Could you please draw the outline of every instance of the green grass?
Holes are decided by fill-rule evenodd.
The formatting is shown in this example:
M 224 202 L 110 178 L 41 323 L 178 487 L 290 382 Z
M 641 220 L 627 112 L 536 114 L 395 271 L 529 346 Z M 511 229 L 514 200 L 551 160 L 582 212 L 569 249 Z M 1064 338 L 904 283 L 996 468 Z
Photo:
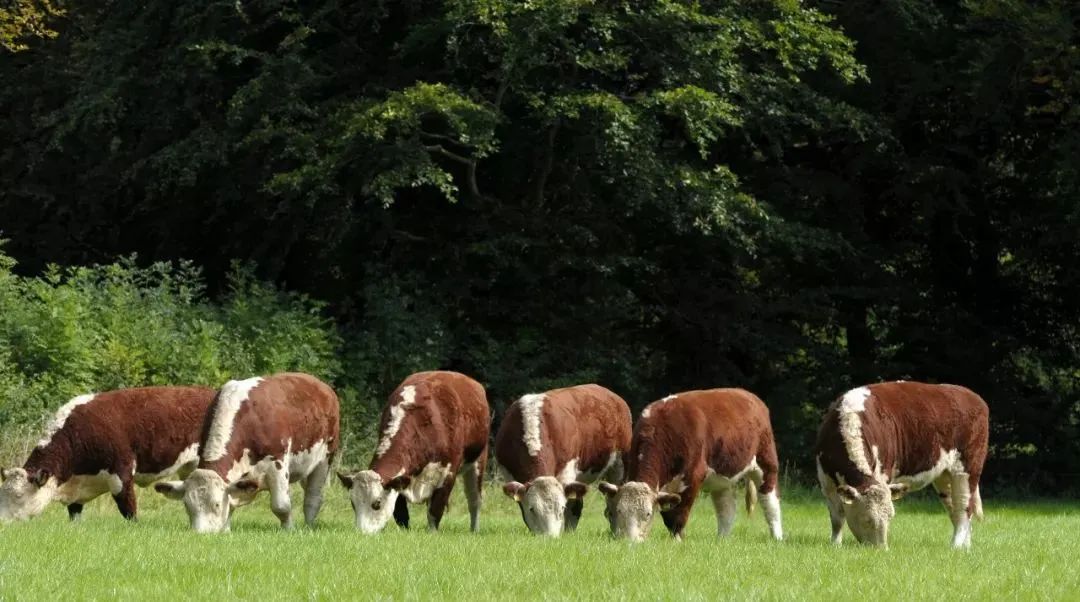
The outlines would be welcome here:
M 406 533 L 391 526 L 382 534 L 368 538 L 355 533 L 345 492 L 334 482 L 317 528 L 280 532 L 262 497 L 259 504 L 236 511 L 232 534 L 201 536 L 188 532 L 182 504 L 166 502 L 149 490 L 141 492 L 141 519 L 136 525 L 124 522 L 106 496 L 88 506 L 81 521 L 71 524 L 59 504 L 34 521 L 0 527 L 0 599 L 138 599 L 149 598 L 284 599 L 313 598 L 392 599 L 764 599 L 1077 599 L 1080 595 L 1080 513 L 1077 506 L 1058 502 L 1008 503 L 986 500 L 987 520 L 976 524 L 971 552 L 950 550 L 951 525 L 943 510 L 925 495 L 899 503 L 888 551 L 855 546 L 848 532 L 840 549 L 828 544 L 828 519 L 822 502 L 811 493 L 792 493 L 784 499 L 785 542 L 770 542 L 759 508 L 749 520 L 741 516 L 730 539 L 716 539 L 714 513 L 707 497 L 698 501 L 684 543 L 673 542 L 658 522 L 648 542 L 637 546 L 608 539 L 598 493 L 590 490 L 580 531 L 552 541 L 528 535 L 515 507 L 496 489 L 487 490 L 480 534 L 471 534 L 460 490 L 440 533 L 426 533 L 423 507 L 413 507 L 414 529 Z M 300 505 L 298 491 L 293 494 L 296 516 Z

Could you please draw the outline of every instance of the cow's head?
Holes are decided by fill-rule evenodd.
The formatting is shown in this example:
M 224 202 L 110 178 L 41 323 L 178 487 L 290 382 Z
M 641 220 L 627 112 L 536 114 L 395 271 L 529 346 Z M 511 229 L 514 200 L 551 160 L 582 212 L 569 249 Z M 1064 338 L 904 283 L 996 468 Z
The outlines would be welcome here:
M 895 513 L 893 501 L 903 496 L 908 491 L 908 485 L 900 483 L 891 484 L 880 481 L 876 481 L 861 491 L 849 485 L 842 485 L 837 488 L 837 494 L 845 505 L 845 514 L 848 525 L 857 540 L 861 543 L 886 547 L 890 522 Z
M 526 484 L 514 481 L 504 484 L 503 492 L 518 503 L 523 518 L 530 531 L 535 534 L 556 537 L 560 535 L 564 525 L 564 514 L 568 500 L 583 498 L 587 490 L 585 483 L 575 482 L 564 485 L 552 476 L 541 476 Z
M 171 481 L 156 483 L 155 490 L 169 498 L 183 501 L 192 529 L 200 533 L 229 532 L 231 507 L 238 504 L 236 500 L 250 498 L 259 488 L 259 483 L 253 479 L 243 478 L 229 484 L 214 471 L 203 469 L 194 470 L 184 481 Z
M 354 510 L 356 526 L 362 533 L 373 534 L 383 530 L 392 515 L 399 493 L 411 484 L 411 478 L 406 475 L 401 475 L 384 482 L 378 473 L 372 470 L 365 470 L 351 476 L 339 472 L 338 477 L 344 487 L 349 490 L 350 500 Z
M 630 481 L 620 487 L 606 482 L 600 482 L 599 489 L 606 497 L 606 505 L 605 514 L 609 521 L 612 535 L 617 538 L 627 538 L 634 542 L 641 542 L 647 538 L 652 521 L 655 507 L 665 512 L 681 502 L 681 498 L 678 494 L 655 491 L 646 483 Z
M 41 514 L 53 498 L 57 487 L 57 481 L 47 470 L 39 469 L 28 472 L 22 468 L 9 468 L 0 471 L 3 481 L 0 487 L 0 522 L 27 520 Z

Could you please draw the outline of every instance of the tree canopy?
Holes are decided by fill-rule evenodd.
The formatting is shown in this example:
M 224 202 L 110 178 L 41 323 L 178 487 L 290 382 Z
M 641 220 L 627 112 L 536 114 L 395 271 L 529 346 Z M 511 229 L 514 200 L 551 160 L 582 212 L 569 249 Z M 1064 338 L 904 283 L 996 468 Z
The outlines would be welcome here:
M 223 288 L 232 259 L 251 260 L 262 277 L 323 300 L 346 335 L 347 363 L 377 387 L 391 386 L 415 366 L 456 368 L 478 376 L 498 405 L 537 388 L 594 380 L 623 393 L 636 407 L 672 391 L 719 386 L 749 387 L 769 403 L 788 463 L 804 470 L 819 411 L 846 388 L 881 379 L 907 378 L 968 384 L 991 403 L 995 470 L 1002 475 L 1026 474 L 1030 486 L 1060 488 L 1080 463 L 1080 172 L 1074 158 L 1080 149 L 1080 11 L 1069 1 L 967 0 L 690 2 L 679 0 L 424 0 L 180 2 L 88 2 L 49 12 L 55 37 L 18 36 L 21 52 L 0 53 L 0 125 L 0 234 L 23 271 L 37 273 L 49 263 L 89 264 L 136 252 L 145 260 L 188 259 L 205 268 L 214 290 Z

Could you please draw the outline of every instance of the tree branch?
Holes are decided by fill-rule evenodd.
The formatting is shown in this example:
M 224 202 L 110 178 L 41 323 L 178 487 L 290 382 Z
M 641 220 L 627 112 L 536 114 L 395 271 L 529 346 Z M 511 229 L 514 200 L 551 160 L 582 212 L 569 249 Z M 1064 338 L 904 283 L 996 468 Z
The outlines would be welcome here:
M 554 124 L 548 129 L 547 134 L 546 144 L 543 151 L 543 163 L 539 171 L 533 191 L 533 205 L 539 207 L 543 202 L 545 192 L 546 184 L 553 168 L 554 154 L 554 147 L 556 139 L 560 126 L 560 121 L 556 120 Z
M 465 165 L 467 169 L 466 178 L 466 184 L 470 195 L 477 199 L 484 199 L 488 198 L 480 192 L 477 181 L 477 160 L 472 158 L 466 157 L 447 150 L 440 145 L 425 145 L 423 148 L 428 151 L 437 154 L 460 164 Z

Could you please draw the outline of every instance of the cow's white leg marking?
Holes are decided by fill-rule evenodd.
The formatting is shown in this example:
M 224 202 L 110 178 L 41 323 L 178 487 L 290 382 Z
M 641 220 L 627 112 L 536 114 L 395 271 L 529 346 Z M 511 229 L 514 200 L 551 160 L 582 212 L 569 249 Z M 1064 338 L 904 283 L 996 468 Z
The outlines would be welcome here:
M 968 513 L 968 506 L 971 496 L 968 473 L 958 472 L 952 474 L 951 485 L 952 494 L 951 498 L 952 506 L 950 513 L 954 527 L 954 534 L 952 544 L 954 548 L 969 548 L 971 544 L 971 525 Z
M 482 493 L 480 485 L 480 465 L 478 461 L 464 465 L 461 473 L 463 478 L 466 498 L 470 516 L 470 531 L 477 532 L 479 528 L 479 515 L 482 499 Z
M 736 501 L 733 488 L 729 487 L 725 487 L 711 491 L 711 496 L 716 513 L 717 521 L 717 532 L 719 537 L 724 537 L 730 534 L 737 514 Z
M 203 452 L 203 459 L 210 461 L 218 460 L 226 454 L 228 443 L 231 439 L 235 418 L 241 406 L 248 398 L 250 393 L 263 379 L 259 377 L 249 379 L 228 381 L 220 390 L 217 397 L 216 405 Z
M 765 519 L 768 527 L 773 538 L 778 541 L 783 539 L 781 511 L 779 499 L 775 489 L 761 497 L 760 501 Z
M 402 389 L 400 402 L 390 406 L 390 419 L 380 441 L 375 454 L 377 458 L 385 454 L 389 449 L 395 436 L 399 430 L 407 410 L 415 404 L 416 388 L 412 385 L 407 385 Z
M 323 501 L 323 490 L 328 478 L 329 470 L 329 459 L 325 458 L 314 466 L 301 483 L 304 493 L 304 510 L 305 524 L 313 527 Z
M 48 424 L 42 438 L 36 444 L 36 448 L 42 448 L 48 445 L 55 434 L 62 429 L 71 413 L 76 408 L 90 402 L 95 398 L 95 394 L 85 394 L 73 398 L 59 408 L 54 416 Z
M 947 473 L 943 473 L 933 481 L 933 488 L 937 491 L 940 500 L 951 517 L 952 512 L 951 491 L 951 474 Z
M 283 528 L 288 529 L 292 527 L 291 508 L 291 502 L 289 486 L 288 457 L 283 461 L 275 461 L 268 464 L 265 473 L 265 483 L 270 492 L 271 509 L 274 514 L 281 522 Z
M 820 463 L 820 459 L 816 460 L 818 480 L 823 494 L 826 500 L 826 504 L 829 512 L 832 532 L 831 535 L 831 540 L 833 544 L 840 545 L 842 541 L 843 528 L 845 516 L 843 503 L 837 492 L 837 485 L 829 476 L 825 474 Z
M 542 406 L 545 400 L 545 394 L 529 394 L 521 397 L 518 401 L 522 417 L 523 435 L 523 441 L 530 456 L 537 456 L 542 448 L 541 427 Z
M 973 514 L 974 518 L 981 520 L 984 518 L 983 509 L 979 485 L 976 485 L 975 489 L 972 495 L 973 497 Z

